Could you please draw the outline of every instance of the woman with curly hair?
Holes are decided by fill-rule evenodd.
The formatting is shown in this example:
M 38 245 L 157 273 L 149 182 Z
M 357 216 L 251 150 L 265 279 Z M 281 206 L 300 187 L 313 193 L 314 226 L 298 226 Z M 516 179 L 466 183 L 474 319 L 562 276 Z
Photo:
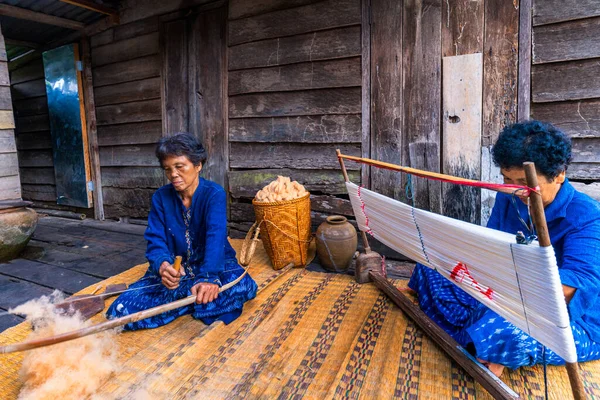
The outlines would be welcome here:
M 576 191 L 565 176 L 567 168 L 571 160 L 571 143 L 569 138 L 554 126 L 537 121 L 528 121 L 507 126 L 500 134 L 492 150 L 493 160 L 500 168 L 505 184 L 526 185 L 526 176 L 522 164 L 527 161 L 535 162 L 550 238 L 555 252 L 564 294 L 567 303 L 579 361 L 600 359 L 600 204 L 586 195 Z M 558 365 L 566 363 L 563 359 L 528 335 L 480 303 L 435 271 L 418 264 L 408 285 L 417 292 L 420 306 L 423 311 L 494 373 L 500 377 L 505 365 L 512 368 L 543 363 Z M 516 200 L 509 194 L 498 193 L 487 227 L 514 234 L 533 229 L 526 223 L 528 212 L 526 199 Z
M 160 139 L 156 149 L 156 155 L 167 178 L 171 183 L 160 188 L 154 193 L 145 237 L 148 242 L 146 254 L 149 264 L 146 274 L 138 281 L 130 286 L 131 290 L 119 296 L 107 311 L 107 318 L 119 317 L 171 302 L 192 295 L 196 296 L 196 304 L 169 311 L 159 315 L 125 325 L 126 330 L 160 327 L 185 314 L 189 314 L 207 324 L 219 319 L 227 324 L 239 317 L 245 302 L 255 297 L 258 286 L 249 275 L 244 276 L 241 281 L 225 292 L 219 293 L 220 287 L 237 279 L 244 272 L 236 260 L 236 255 L 227 238 L 226 203 L 226 194 L 222 186 L 198 176 L 207 158 L 206 151 L 193 135 L 188 133 L 180 133 Z M 182 270 L 176 270 L 173 265 L 176 256 L 182 256 Z

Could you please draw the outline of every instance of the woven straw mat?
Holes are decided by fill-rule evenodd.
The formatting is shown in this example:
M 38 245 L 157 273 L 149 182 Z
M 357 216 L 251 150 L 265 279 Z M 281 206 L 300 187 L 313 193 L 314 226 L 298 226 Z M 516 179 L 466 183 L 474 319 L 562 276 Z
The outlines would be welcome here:
M 137 398 L 141 390 L 153 399 L 289 398 L 324 399 L 360 398 L 365 399 L 491 399 L 489 395 L 457 366 L 383 295 L 371 284 L 359 285 L 348 275 L 318 273 L 303 269 L 273 270 L 263 249 L 259 245 L 249 271 L 261 289 L 256 299 L 247 303 L 240 318 L 226 327 L 220 321 L 208 327 L 188 316 L 182 317 L 164 327 L 153 330 L 122 333 L 118 335 L 119 359 L 122 370 L 105 382 L 97 396 L 103 399 Z M 526 399 L 542 399 L 544 395 L 543 373 L 540 367 L 503 372 L 502 380 Z M 22 353 L 0 355 L 0 399 L 15 399 L 20 387 L 18 375 Z M 549 398 L 562 400 L 572 398 L 566 370 L 562 367 L 548 367 Z M 585 386 L 589 398 L 600 398 L 600 361 L 580 364 Z M 24 340 L 29 331 L 27 324 L 21 324 L 0 334 L 0 345 Z M 142 275 L 148 265 L 139 265 L 124 273 L 108 279 L 104 283 L 132 282 Z M 405 287 L 406 281 L 396 281 L 399 287 Z M 239 250 L 242 241 L 235 241 L 234 246 Z M 93 318 L 97 322 L 104 319 L 101 314 Z M 93 288 L 87 288 L 80 293 L 89 293 Z

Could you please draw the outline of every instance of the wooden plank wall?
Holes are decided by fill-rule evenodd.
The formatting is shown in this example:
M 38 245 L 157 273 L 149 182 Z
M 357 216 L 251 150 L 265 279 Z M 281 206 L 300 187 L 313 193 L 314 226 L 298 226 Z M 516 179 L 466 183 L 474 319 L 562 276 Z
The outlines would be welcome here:
M 600 180 L 600 45 L 600 2 L 591 0 L 582 1 L 570 0 L 534 0 L 532 72 L 532 104 L 531 111 L 534 118 L 551 122 L 568 134 L 573 139 L 573 162 L 567 173 L 569 178 L 589 183 Z M 579 187 L 585 191 L 586 187 Z
M 237 229 L 244 234 L 255 217 L 250 202 L 257 190 L 279 175 L 287 175 L 303 184 L 312 194 L 313 225 L 318 225 L 330 213 L 353 215 L 348 200 L 336 196 L 346 193 L 335 152 L 336 147 L 346 154 L 361 155 L 361 0 L 267 0 L 256 2 L 241 0 L 229 0 L 228 50 L 229 138 L 230 159 L 229 188 L 232 197 L 230 221 L 233 235 Z M 360 182 L 359 167 L 348 162 L 349 173 L 354 182 Z
M 96 107 L 98 141 L 105 212 L 105 218 L 129 217 L 140 218 L 147 218 L 151 196 L 156 189 L 164 184 L 163 175 L 154 155 L 155 144 L 162 135 L 161 97 L 160 78 L 161 63 L 159 52 L 159 24 L 158 17 L 151 17 L 122 25 L 116 26 L 91 38 L 91 51 L 94 92 Z
M 17 152 L 15 141 L 14 130 L 15 126 L 13 114 L 13 108 L 11 99 L 9 75 L 4 38 L 0 30 L 0 201 L 17 199 L 21 199 L 21 186 L 19 176 Z
M 16 125 L 16 138 L 23 200 L 33 201 L 35 205 L 44 205 L 51 206 L 56 205 L 56 193 L 55 178 L 52 154 L 52 146 L 48 113 L 47 100 L 45 88 L 43 63 L 41 54 L 29 62 L 16 68 L 10 67 L 11 89 Z
M 389 0 L 371 0 L 371 157 L 431 171 L 441 171 L 467 178 L 500 181 L 499 174 L 489 157 L 489 151 L 503 125 L 516 121 L 518 57 L 519 2 L 496 0 L 407 0 L 400 2 Z M 486 223 L 494 200 L 493 196 L 470 189 L 451 190 L 446 185 L 442 191 L 439 184 L 416 178 L 412 180 L 416 206 L 475 223 Z M 472 77 L 443 76 L 446 92 L 442 90 L 442 59 L 450 63 L 457 63 L 458 57 L 482 53 L 483 71 L 472 71 Z M 380 192 L 408 202 L 403 192 L 408 181 L 386 171 L 371 170 L 371 186 Z M 478 99 L 469 99 L 477 109 L 458 108 L 459 102 L 449 90 L 460 83 L 460 78 L 477 80 L 482 73 L 483 90 Z M 464 123 L 474 119 L 469 137 L 469 160 L 465 166 L 465 153 L 459 144 L 468 139 L 463 129 L 451 129 L 458 121 L 459 116 Z M 464 135 L 455 138 L 448 135 Z

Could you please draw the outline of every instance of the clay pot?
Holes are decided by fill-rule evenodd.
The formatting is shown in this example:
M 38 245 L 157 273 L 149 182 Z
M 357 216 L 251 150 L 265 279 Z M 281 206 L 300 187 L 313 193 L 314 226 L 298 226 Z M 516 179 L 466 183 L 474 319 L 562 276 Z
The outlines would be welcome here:
M 327 270 L 335 272 L 343 272 L 347 270 L 357 249 L 357 233 L 354 227 L 342 216 L 329 216 L 318 228 L 316 234 L 317 255 L 322 266 Z
M 20 207 L 4 210 L 0 210 L 0 261 L 6 261 L 14 258 L 24 249 L 31 237 L 37 225 L 38 218 L 36 212 L 32 209 L 24 207 Z

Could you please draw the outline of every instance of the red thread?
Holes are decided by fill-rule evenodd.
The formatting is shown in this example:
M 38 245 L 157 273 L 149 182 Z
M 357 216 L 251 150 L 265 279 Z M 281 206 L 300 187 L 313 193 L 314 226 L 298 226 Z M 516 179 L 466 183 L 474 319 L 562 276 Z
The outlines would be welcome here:
M 365 211 L 365 206 L 366 206 L 361 196 L 361 190 L 362 186 L 358 186 L 357 193 L 358 196 L 361 203 L 361 209 L 363 214 L 365 218 L 365 224 L 367 228 L 366 232 L 372 236 L 374 236 L 373 232 L 369 226 L 369 219 Z
M 450 278 L 456 282 L 469 286 L 473 287 L 485 296 L 492 300 L 492 296 L 494 292 L 491 288 L 483 286 L 476 281 L 471 275 L 469 271 L 467 266 L 460 261 L 454 268 L 450 274 Z

